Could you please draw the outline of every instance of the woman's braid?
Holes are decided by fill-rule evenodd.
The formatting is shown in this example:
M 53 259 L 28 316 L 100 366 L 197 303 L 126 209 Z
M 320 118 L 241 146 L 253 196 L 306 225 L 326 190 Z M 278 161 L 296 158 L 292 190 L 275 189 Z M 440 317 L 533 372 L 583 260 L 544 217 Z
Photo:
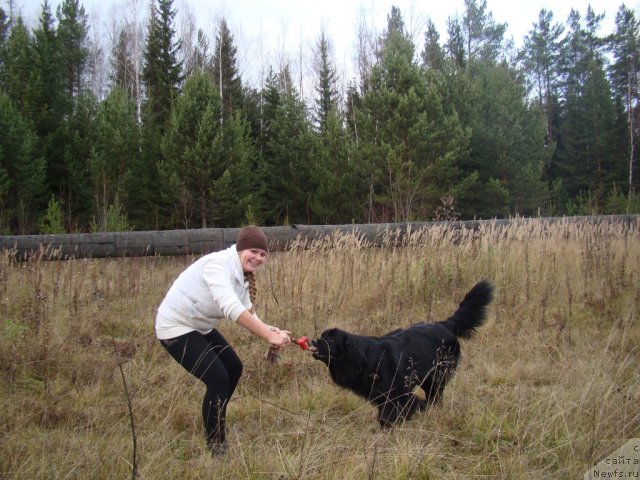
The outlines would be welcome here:
M 252 304 L 251 313 L 255 313 L 256 309 L 256 301 L 257 289 L 255 276 L 254 272 L 244 272 L 244 276 L 249 285 L 249 292 L 250 300 Z
M 255 313 L 256 309 L 256 297 L 257 293 L 256 280 L 254 272 L 245 272 L 244 276 L 249 285 L 249 294 L 252 305 L 251 309 L 251 313 Z M 271 363 L 276 363 L 279 357 L 278 347 L 271 346 L 268 351 L 266 357 L 267 361 Z

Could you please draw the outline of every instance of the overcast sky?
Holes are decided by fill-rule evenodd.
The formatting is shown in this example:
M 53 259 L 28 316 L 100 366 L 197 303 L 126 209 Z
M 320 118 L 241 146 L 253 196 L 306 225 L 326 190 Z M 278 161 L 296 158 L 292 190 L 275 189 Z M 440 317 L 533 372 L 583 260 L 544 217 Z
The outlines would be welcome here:
M 213 38 L 215 21 L 224 15 L 234 35 L 241 63 L 247 68 L 254 64 L 277 66 L 277 58 L 286 55 L 294 59 L 300 57 L 300 53 L 307 56 L 310 48 L 318 37 L 322 26 L 333 44 L 337 67 L 348 70 L 353 62 L 358 25 L 364 20 L 369 27 L 379 32 L 385 28 L 387 16 L 393 4 L 400 8 L 407 29 L 415 34 L 416 43 L 421 46 L 427 20 L 431 19 L 438 29 L 442 40 L 446 37 L 447 19 L 463 12 L 464 0 L 293 0 L 173 0 L 179 15 L 191 13 L 205 33 Z M 516 46 L 520 46 L 523 38 L 537 20 L 539 11 L 543 8 L 552 11 L 557 22 L 565 23 L 571 8 L 576 8 L 584 18 L 588 4 L 598 13 L 606 14 L 601 28 L 604 35 L 613 31 L 615 15 L 622 2 L 615 0 L 593 0 L 589 2 L 582 0 L 487 0 L 487 7 L 496 22 L 508 24 L 507 38 L 513 38 Z M 134 10 L 131 5 L 137 3 L 137 10 L 144 16 L 148 10 L 148 0 L 81 0 L 93 27 L 107 32 L 114 18 L 130 17 Z M 13 0 L 28 21 L 39 16 L 42 0 Z M 640 0 L 628 0 L 623 3 L 640 17 Z M 48 0 L 53 12 L 62 0 Z M 10 0 L 0 0 L 0 4 L 7 6 Z

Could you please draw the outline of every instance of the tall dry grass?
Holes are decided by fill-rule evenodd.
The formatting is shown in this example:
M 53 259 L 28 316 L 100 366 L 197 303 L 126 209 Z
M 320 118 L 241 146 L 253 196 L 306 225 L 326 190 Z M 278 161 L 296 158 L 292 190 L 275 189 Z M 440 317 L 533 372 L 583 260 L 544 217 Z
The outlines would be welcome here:
M 222 329 L 245 363 L 245 373 L 229 409 L 230 449 L 224 458 L 212 459 L 205 448 L 199 415 L 203 386 L 182 370 L 153 339 L 153 314 L 166 289 L 192 258 L 146 258 L 15 263 L 8 252 L 0 256 L 0 374 L 3 386 L 0 395 L 0 479 L 131 478 L 135 464 L 137 479 L 274 478 L 351 479 L 581 478 L 586 469 L 629 439 L 640 436 L 640 322 L 640 226 L 600 225 L 523 221 L 504 228 L 486 224 L 476 231 L 455 231 L 444 226 L 410 233 L 398 246 L 392 231 L 382 247 L 370 248 L 358 235 L 338 234 L 322 240 L 294 245 L 288 252 L 273 254 L 259 276 L 259 314 L 267 321 L 301 335 L 315 336 L 332 325 L 360 333 L 377 334 L 421 320 L 446 319 L 467 290 L 480 278 L 490 278 L 498 290 L 486 324 L 472 341 L 464 342 L 461 366 L 445 392 L 443 404 L 389 431 L 378 430 L 373 406 L 332 384 L 323 365 L 295 346 L 284 351 L 277 366 L 264 362 L 266 345 L 234 325 L 224 324 Z M 132 405 L 136 445 L 134 456 L 132 428 L 127 399 Z M 120 366 L 130 393 L 125 395 Z

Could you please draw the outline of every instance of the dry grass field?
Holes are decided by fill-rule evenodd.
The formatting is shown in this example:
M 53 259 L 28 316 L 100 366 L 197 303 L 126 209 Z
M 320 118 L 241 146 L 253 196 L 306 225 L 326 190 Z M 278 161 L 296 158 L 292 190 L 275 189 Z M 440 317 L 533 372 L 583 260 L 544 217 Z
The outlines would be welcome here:
M 377 334 L 418 321 L 445 319 L 477 279 L 489 278 L 497 290 L 486 324 L 471 341 L 464 341 L 461 366 L 447 388 L 442 404 L 389 431 L 378 429 L 373 406 L 332 384 L 325 366 L 294 345 L 285 350 L 275 366 L 265 362 L 266 345 L 231 323 L 221 328 L 244 362 L 244 375 L 228 410 L 230 449 L 224 457 L 213 459 L 205 448 L 199 411 L 204 387 L 179 367 L 153 338 L 154 311 L 172 281 L 193 257 L 14 262 L 8 252 L 0 256 L 0 479 L 456 479 L 581 479 L 585 471 L 626 441 L 640 435 L 640 226 L 600 225 L 522 221 L 507 227 L 485 225 L 476 231 L 454 231 L 444 226 L 411 233 L 399 246 L 390 240 L 381 247 L 370 248 L 359 236 L 343 234 L 291 247 L 287 252 L 273 253 L 259 276 L 259 315 L 268 322 L 312 338 L 333 325 L 361 334 Z

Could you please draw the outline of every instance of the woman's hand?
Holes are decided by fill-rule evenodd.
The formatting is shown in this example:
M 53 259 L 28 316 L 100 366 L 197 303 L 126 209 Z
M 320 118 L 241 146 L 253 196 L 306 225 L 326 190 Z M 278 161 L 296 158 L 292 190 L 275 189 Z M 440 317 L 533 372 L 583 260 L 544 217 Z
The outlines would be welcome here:
M 278 348 L 284 347 L 290 344 L 291 340 L 290 336 L 291 332 L 267 325 L 261 321 L 258 317 L 246 310 L 237 318 L 237 323 L 248 330 L 255 335 L 270 343 L 271 346 Z
M 281 330 L 276 327 L 269 327 L 270 333 L 268 340 L 270 344 L 274 347 L 281 348 L 288 346 L 291 342 L 290 333 L 289 331 Z

